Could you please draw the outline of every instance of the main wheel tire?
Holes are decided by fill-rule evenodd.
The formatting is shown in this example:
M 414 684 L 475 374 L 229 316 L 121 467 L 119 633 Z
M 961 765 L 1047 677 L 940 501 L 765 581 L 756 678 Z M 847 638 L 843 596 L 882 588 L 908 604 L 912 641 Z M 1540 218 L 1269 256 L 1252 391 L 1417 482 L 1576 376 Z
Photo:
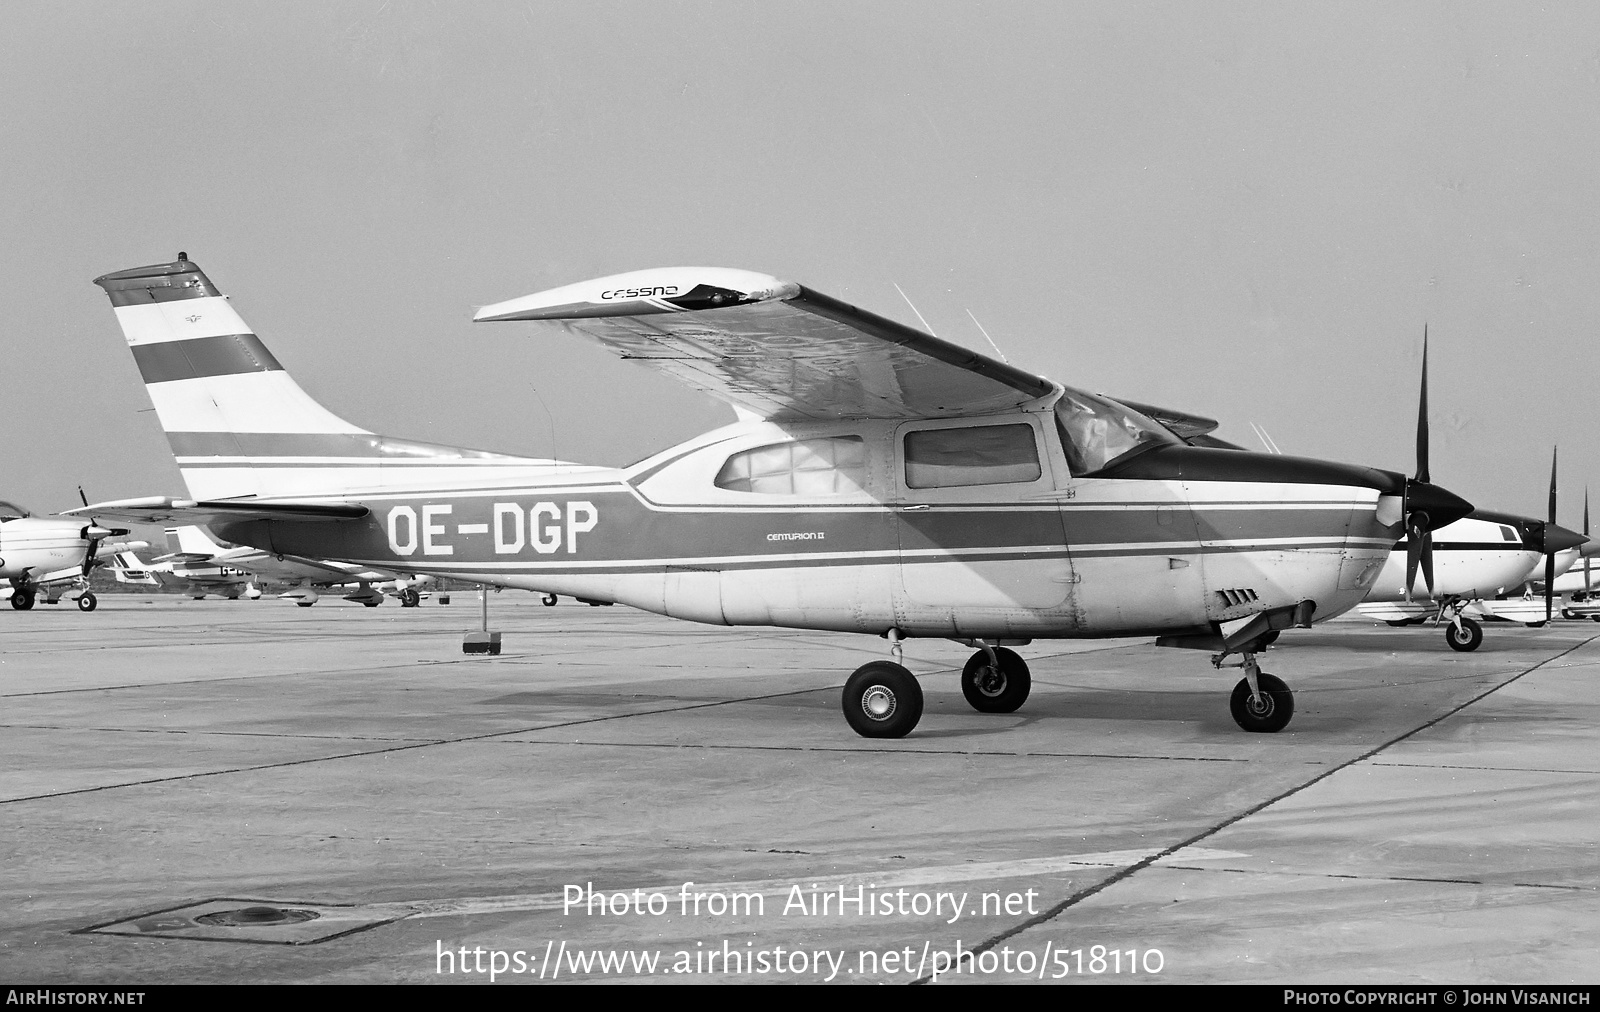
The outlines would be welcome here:
M 1019 709 L 1027 699 L 1031 688 L 1031 675 L 1027 665 L 1019 655 L 1007 648 L 995 648 L 994 652 L 999 667 L 990 665 L 986 651 L 980 650 L 973 655 L 962 669 L 961 686 L 964 697 L 976 711 L 988 713 L 1009 713 Z
M 402 607 L 407 608 L 412 608 L 420 606 L 420 593 L 414 589 L 409 587 L 400 591 L 398 596 Z
M 24 611 L 32 609 L 35 603 L 35 596 L 33 592 L 29 590 L 19 590 L 14 592 L 11 601 L 13 609 Z
M 1464 652 L 1469 652 L 1475 650 L 1481 645 L 1483 638 L 1483 632 L 1481 626 L 1476 622 L 1467 618 L 1461 618 L 1459 627 L 1453 623 L 1447 626 L 1445 632 L 1446 641 L 1453 650 Z
M 371 601 L 362 601 L 363 607 L 374 608 L 378 607 L 381 602 L 380 600 L 375 600 Z
M 77 600 L 77 605 L 80 611 L 87 612 L 91 612 L 95 610 L 97 606 L 97 599 L 93 593 L 85 591 Z
M 315 602 L 301 601 L 297 601 L 296 603 L 298 607 L 304 608 L 308 608 L 313 606 Z
M 842 708 L 847 721 L 860 736 L 871 738 L 900 738 L 909 733 L 919 722 L 923 707 L 923 695 L 918 681 L 906 668 L 889 661 L 874 661 L 859 668 L 848 679 L 842 695 Z
M 1538 621 L 1524 623 L 1527 627 L 1536 629 L 1545 627 L 1548 622 L 1544 620 Z
M 546 594 L 541 599 L 543 606 L 552 607 L 558 603 L 558 597 L 554 594 Z
M 1252 732 L 1269 733 L 1279 731 L 1290 722 L 1294 711 L 1293 696 L 1286 684 L 1275 676 L 1263 672 L 1258 674 L 1258 682 L 1261 692 L 1259 701 L 1253 699 L 1247 679 L 1241 679 L 1233 691 L 1230 702 L 1230 708 L 1233 718 L 1242 729 Z

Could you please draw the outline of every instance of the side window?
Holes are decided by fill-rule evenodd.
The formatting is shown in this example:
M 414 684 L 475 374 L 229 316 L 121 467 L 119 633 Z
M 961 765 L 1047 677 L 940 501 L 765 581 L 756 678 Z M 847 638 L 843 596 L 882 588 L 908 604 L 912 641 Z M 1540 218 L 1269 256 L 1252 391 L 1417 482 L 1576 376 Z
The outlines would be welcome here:
M 1520 542 L 1520 538 L 1512 527 L 1505 525 L 1500 525 L 1500 530 L 1505 541 L 1515 543 Z
M 909 433 L 904 440 L 906 484 L 912 488 L 930 488 L 988 484 L 1032 482 L 1042 474 L 1033 428 L 1026 423 L 922 430 Z
M 860 436 L 843 436 L 796 441 L 765 446 L 736 453 L 727 460 L 715 479 L 715 487 L 736 492 L 809 496 L 828 496 L 861 492 L 866 484 L 865 442 Z

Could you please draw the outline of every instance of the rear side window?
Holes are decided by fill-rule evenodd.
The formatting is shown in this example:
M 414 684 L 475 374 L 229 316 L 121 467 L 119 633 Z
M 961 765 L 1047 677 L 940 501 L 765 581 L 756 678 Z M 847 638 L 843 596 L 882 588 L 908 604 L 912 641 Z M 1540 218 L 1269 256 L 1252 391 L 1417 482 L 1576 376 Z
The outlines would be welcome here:
M 866 484 L 865 443 L 860 436 L 843 436 L 796 441 L 765 446 L 734 454 L 724 464 L 715 480 L 716 487 L 736 492 L 809 496 L 829 496 L 860 492 Z
M 930 488 L 988 484 L 1033 482 L 1042 474 L 1033 428 L 1025 424 L 1013 424 L 922 430 L 909 433 L 904 440 L 906 484 L 912 488 Z

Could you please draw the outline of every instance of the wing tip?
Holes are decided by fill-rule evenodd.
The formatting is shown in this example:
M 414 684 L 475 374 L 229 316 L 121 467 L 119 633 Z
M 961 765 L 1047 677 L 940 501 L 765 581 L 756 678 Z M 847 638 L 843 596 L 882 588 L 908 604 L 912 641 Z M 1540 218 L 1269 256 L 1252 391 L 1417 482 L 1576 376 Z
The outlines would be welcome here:
M 644 270 L 598 278 L 535 293 L 482 307 L 474 315 L 474 322 L 499 322 L 636 316 L 698 311 L 794 297 L 802 287 L 766 274 L 730 268 L 700 267 L 674 267 Z

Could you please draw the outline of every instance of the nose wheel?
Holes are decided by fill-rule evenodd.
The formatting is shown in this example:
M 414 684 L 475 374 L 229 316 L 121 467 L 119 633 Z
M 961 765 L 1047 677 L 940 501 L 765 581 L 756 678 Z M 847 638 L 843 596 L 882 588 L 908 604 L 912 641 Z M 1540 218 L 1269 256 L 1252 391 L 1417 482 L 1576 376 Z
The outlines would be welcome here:
M 1483 634 L 1481 626 L 1474 620 L 1459 616 L 1457 620 L 1446 626 L 1445 634 L 1448 645 L 1456 651 L 1469 652 L 1477 649 L 1482 644 Z
M 97 606 L 97 599 L 92 592 L 85 591 L 77 600 L 77 606 L 81 612 L 90 612 L 95 610 Z
M 870 738 L 900 738 L 909 733 L 919 722 L 923 707 L 923 697 L 919 683 L 909 670 L 891 661 L 873 661 L 856 670 L 847 681 L 843 694 L 842 707 L 846 720 L 859 735 Z

